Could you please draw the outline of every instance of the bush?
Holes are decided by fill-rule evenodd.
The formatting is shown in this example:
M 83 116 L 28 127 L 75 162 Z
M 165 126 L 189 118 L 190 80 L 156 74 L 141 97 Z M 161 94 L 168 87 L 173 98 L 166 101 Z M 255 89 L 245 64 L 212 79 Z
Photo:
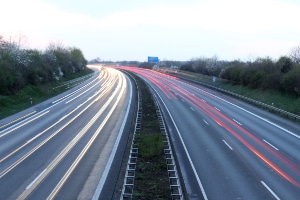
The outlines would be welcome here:
M 59 79 L 63 76 L 68 77 L 75 73 L 78 73 L 86 69 L 85 67 L 87 63 L 80 49 L 73 47 L 65 47 L 60 44 L 50 44 L 48 48 L 44 52 L 33 49 L 24 49 L 16 42 L 6 41 L 0 36 L 0 77 L 0 95 L 12 95 L 29 85 L 38 86 L 36 85 L 50 83 Z
M 300 67 L 298 67 L 286 73 L 283 77 L 281 83 L 284 89 L 288 92 L 294 94 L 298 96 L 300 96 Z

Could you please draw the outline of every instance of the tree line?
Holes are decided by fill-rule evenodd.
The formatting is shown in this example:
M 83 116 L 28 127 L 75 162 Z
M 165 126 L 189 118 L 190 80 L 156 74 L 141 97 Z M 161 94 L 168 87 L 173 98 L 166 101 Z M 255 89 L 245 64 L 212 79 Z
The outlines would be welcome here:
M 50 43 L 47 48 L 43 51 L 35 49 L 25 48 L 21 41 L 22 40 L 8 40 L 0 35 L 0 95 L 11 95 L 22 89 L 28 85 L 32 85 L 36 86 L 41 84 L 45 84 L 65 78 L 66 78 L 75 73 L 85 70 L 87 62 L 83 55 L 82 51 L 78 48 L 74 47 L 66 47 L 59 43 Z
M 293 48 L 288 56 L 282 56 L 278 59 L 274 60 L 269 57 L 261 58 L 257 58 L 253 61 L 248 61 L 246 62 L 238 60 L 230 61 L 219 61 L 216 56 L 209 58 L 202 57 L 193 59 L 181 65 L 179 69 L 222 78 L 231 81 L 232 83 L 250 87 L 254 89 L 260 89 L 265 90 L 270 89 L 288 93 L 293 95 L 300 96 L 300 47 Z

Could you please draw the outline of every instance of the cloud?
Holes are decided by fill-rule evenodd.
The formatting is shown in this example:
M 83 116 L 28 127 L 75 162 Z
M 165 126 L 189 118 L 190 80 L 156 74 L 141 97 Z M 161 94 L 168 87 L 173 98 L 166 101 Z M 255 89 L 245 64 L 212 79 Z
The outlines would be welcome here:
M 174 58 L 181 54 L 190 57 L 209 54 L 208 56 L 215 54 L 228 57 L 242 56 L 248 52 L 271 53 L 275 55 L 276 50 L 277 54 L 299 44 L 300 26 L 297 25 L 300 18 L 300 6 L 286 1 L 272 0 L 211 0 L 167 1 L 155 1 L 155 4 L 143 4 L 140 0 L 138 6 L 123 6 L 119 3 L 116 10 L 112 4 L 107 6 L 99 6 L 99 12 L 104 9 L 106 11 L 98 15 L 89 13 L 78 8 L 74 10 L 70 8 L 66 10 L 61 7 L 55 7 L 50 1 L 32 0 L 9 0 L 1 4 L 2 9 L 0 13 L 0 19 L 1 35 L 8 36 L 20 33 L 28 38 L 28 43 L 35 48 L 43 48 L 53 41 L 59 41 L 66 45 L 76 46 L 81 48 L 91 56 L 102 54 L 111 55 L 111 59 L 117 54 L 130 56 L 136 54 L 148 54 L 149 51 L 153 52 L 158 51 L 167 58 Z M 109 12 L 106 8 L 112 8 Z M 137 53 L 135 49 L 139 49 Z
M 188 3 L 164 4 L 162 3 L 154 7 L 149 7 L 132 10 L 127 10 L 103 16 L 99 19 L 93 18 L 87 15 L 82 14 L 66 12 L 55 7 L 38 0 L 29 0 L 25 1 L 19 0 L 12 0 L 4 2 L 4 8 L 0 14 L 1 20 L 1 26 L 8 33 L 21 31 L 33 33 L 40 30 L 46 32 L 57 31 L 71 28 L 76 30 L 93 27 L 98 30 L 116 29 L 133 28 L 131 27 L 146 26 L 180 29 L 197 28 L 222 32 L 253 33 L 264 31 L 274 31 L 283 29 L 300 32 L 300 27 L 295 25 L 300 18 L 300 7 L 282 1 L 270 0 L 253 0 L 249 1 L 231 0 L 224 1 L 220 0 L 193 1 Z
M 1 10 L 0 15 L 1 20 L 0 24 L 1 30 L 1 34 L 7 37 L 17 34 L 21 34 L 26 36 L 29 38 L 29 42 L 34 44 L 43 43 L 44 46 L 46 41 L 48 43 L 54 40 L 59 40 L 62 38 L 60 33 L 68 33 L 80 30 L 90 26 L 94 26 L 95 20 L 90 17 L 86 15 L 74 13 L 69 13 L 59 9 L 41 1 L 35 0 L 29 0 L 25 1 L 19 0 L 9 0 L 2 4 L 2 8 L 6 8 Z
M 200 1 L 188 4 L 162 5 L 155 7 L 145 8 L 120 12 L 111 15 L 98 21 L 98 26 L 105 28 L 131 27 L 143 25 L 158 27 L 173 28 L 201 28 L 206 29 L 241 33 L 242 32 L 249 32 L 254 33 L 260 31 L 273 31 L 282 28 L 298 31 L 300 30 L 299 26 L 295 26 L 296 21 L 300 18 L 300 8 L 293 4 L 272 0 L 254 0 L 250 1 L 230 0 L 225 1 L 217 0 L 213 0 L 209 1 Z

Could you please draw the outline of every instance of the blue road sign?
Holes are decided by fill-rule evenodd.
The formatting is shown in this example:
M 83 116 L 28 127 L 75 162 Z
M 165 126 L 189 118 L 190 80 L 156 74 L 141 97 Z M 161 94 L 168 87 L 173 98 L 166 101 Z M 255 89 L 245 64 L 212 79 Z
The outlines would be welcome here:
M 156 63 L 160 62 L 159 61 L 158 57 L 154 57 L 148 56 L 148 62 Z

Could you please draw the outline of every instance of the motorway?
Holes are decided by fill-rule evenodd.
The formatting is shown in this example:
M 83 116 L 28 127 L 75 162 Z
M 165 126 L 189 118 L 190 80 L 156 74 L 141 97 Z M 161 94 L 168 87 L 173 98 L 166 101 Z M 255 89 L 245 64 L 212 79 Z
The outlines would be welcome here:
M 102 190 L 109 181 L 115 182 L 119 173 L 115 173 L 114 180 L 107 180 L 111 169 L 117 170 L 119 166 L 114 165 L 121 162 L 128 137 L 135 104 L 135 94 L 130 80 L 122 73 L 114 69 L 93 66 L 95 72 L 92 78 L 78 86 L 60 95 L 17 114 L 4 119 L 0 121 L 0 199 L 98 199 L 99 195 L 104 195 Z M 110 187 L 106 192 L 114 193 L 114 187 Z
M 181 174 L 186 196 L 189 199 L 295 199 L 300 199 L 300 125 L 221 93 L 182 80 L 156 71 L 130 67 L 118 67 L 124 70 L 128 70 L 142 77 L 151 87 L 158 98 L 176 155 Z

